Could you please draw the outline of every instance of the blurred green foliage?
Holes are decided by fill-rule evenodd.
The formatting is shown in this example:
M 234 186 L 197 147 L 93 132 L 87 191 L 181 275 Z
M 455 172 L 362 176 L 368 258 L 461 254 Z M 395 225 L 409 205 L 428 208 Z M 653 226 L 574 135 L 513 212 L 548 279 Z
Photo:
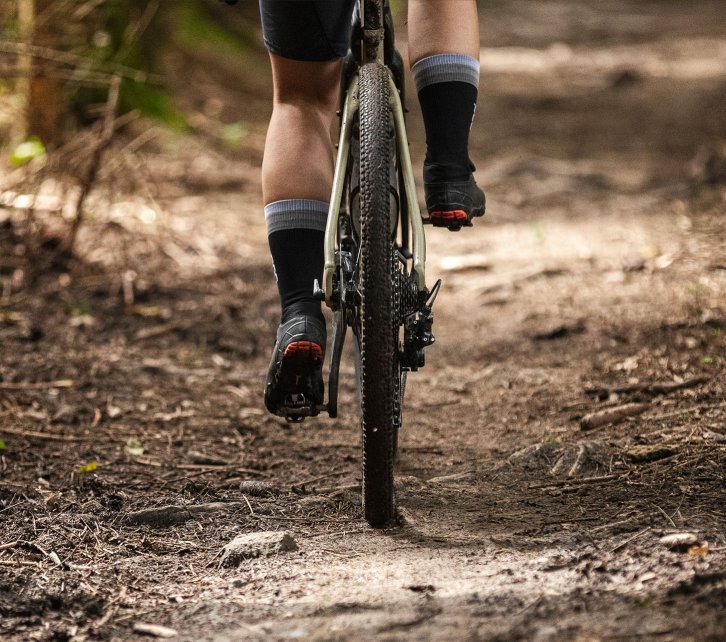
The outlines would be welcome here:
M 188 129 L 185 115 L 176 108 L 164 82 L 164 74 L 173 73 L 165 66 L 172 53 L 193 56 L 200 52 L 235 59 L 249 51 L 257 35 L 250 15 L 256 16 L 256 3 L 248 3 L 232 8 L 212 0 L 186 0 L 179 2 L 164 0 L 32 0 L 35 8 L 33 44 L 38 44 L 53 52 L 53 56 L 35 60 L 41 75 L 49 74 L 58 79 L 64 104 L 61 111 L 83 126 L 99 117 L 98 106 L 106 101 L 110 79 L 116 72 L 122 76 L 119 104 L 120 113 L 136 109 L 176 129 Z M 31 0 L 0 0 L 9 9 L 0 11 L 0 29 L 3 39 L 20 43 L 19 6 Z M 241 138 L 245 133 L 229 130 L 229 139 Z M 66 128 L 71 124 L 66 117 L 60 126 Z
M 224 27 L 221 23 L 214 19 L 214 14 L 209 11 L 208 5 L 197 2 L 188 2 L 179 7 L 177 22 L 177 36 L 180 43 L 192 46 L 209 45 L 228 50 L 229 53 L 238 54 L 245 54 L 248 50 L 248 43 L 238 34 Z

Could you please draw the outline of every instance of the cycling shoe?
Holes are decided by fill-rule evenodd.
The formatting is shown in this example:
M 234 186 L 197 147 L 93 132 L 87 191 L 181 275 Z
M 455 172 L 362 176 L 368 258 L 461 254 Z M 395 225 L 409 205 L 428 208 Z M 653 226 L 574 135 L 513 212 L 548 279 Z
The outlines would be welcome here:
M 424 168 L 424 184 L 426 203 L 429 214 L 429 221 L 436 227 L 445 227 L 452 231 L 457 231 L 464 227 L 472 226 L 472 219 L 484 215 L 486 207 L 485 194 L 477 185 L 473 175 L 473 164 L 463 170 L 460 166 L 430 163 L 425 163 Z
M 291 317 L 279 326 L 265 386 L 264 399 L 267 409 L 273 414 L 284 417 L 290 421 L 302 421 L 305 417 L 317 415 L 322 407 L 324 394 L 324 386 L 322 372 L 326 340 L 326 326 L 323 318 L 304 314 L 299 314 Z

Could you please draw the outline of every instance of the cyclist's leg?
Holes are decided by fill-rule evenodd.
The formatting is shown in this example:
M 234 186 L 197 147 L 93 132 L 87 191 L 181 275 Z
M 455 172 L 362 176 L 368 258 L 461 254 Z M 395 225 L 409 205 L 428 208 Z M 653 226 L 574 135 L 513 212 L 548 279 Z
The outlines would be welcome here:
M 294 61 L 271 54 L 274 83 L 274 106 L 266 141 L 263 163 L 263 190 L 268 236 L 281 302 L 281 320 L 265 386 L 265 404 L 272 413 L 291 416 L 292 399 L 303 399 L 302 406 L 315 408 L 323 402 L 322 365 L 326 341 L 326 331 L 320 303 L 313 295 L 313 281 L 323 277 L 323 242 L 333 170 L 333 152 L 330 135 L 335 109 L 339 79 L 339 63 Z
M 340 62 L 336 61 L 321 62 L 295 61 L 271 54 L 274 83 L 273 109 L 266 140 L 262 172 L 263 193 L 270 245 L 278 283 L 283 320 L 292 312 L 320 316 L 320 302 L 313 297 L 313 280 L 322 278 L 323 258 L 323 238 L 333 174 L 333 147 L 330 134 L 333 123 L 338 94 Z
M 270 244 L 280 291 L 283 321 L 294 307 L 299 312 L 321 316 L 320 305 L 313 297 L 312 280 L 322 277 L 323 253 L 323 234 L 332 182 L 334 152 L 331 139 L 339 88 L 340 60 L 348 50 L 352 0 L 259 0 L 264 39 L 272 62 L 274 89 L 273 111 L 268 131 L 263 162 L 262 182 Z
M 294 416 L 292 409 L 303 398 L 303 406 L 310 406 L 313 415 L 323 400 L 322 361 L 325 348 L 326 332 L 319 301 L 313 295 L 313 280 L 322 278 L 324 232 L 332 183 L 334 152 L 331 139 L 339 88 L 340 60 L 347 48 L 352 0 L 331 2 L 320 0 L 260 0 L 265 42 L 272 62 L 274 87 L 273 111 L 267 136 L 263 164 L 263 191 L 269 242 L 281 300 L 282 317 L 265 387 L 265 404 L 272 413 Z
M 409 57 L 412 65 L 427 56 L 449 53 L 468 56 L 478 61 L 480 46 L 479 24 L 476 0 L 409 0 Z
M 267 134 L 262 171 L 263 196 L 266 203 L 292 198 L 326 201 L 331 193 L 334 155 L 331 134 L 338 98 L 340 75 L 340 64 L 339 60 L 323 62 L 295 61 L 271 54 L 274 87 L 273 110 Z
M 476 107 L 479 76 L 479 27 L 476 0 L 409 0 L 409 58 L 423 113 L 427 142 L 427 154 L 424 170 L 424 177 L 427 205 L 433 221 L 456 229 L 484 212 L 484 195 L 476 185 L 472 173 L 474 168 L 469 157 L 468 147 L 469 135 Z

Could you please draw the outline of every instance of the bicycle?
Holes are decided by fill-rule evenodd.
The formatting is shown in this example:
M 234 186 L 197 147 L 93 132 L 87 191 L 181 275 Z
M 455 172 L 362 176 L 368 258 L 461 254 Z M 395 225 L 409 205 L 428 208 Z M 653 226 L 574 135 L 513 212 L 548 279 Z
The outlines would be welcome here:
M 425 365 L 424 349 L 434 343 L 432 307 L 442 283 L 439 279 L 430 291 L 426 286 L 425 271 L 426 250 L 422 216 L 419 209 L 405 123 L 403 61 L 396 49 L 389 0 L 359 0 L 355 8 L 350 53 L 344 62 L 341 87 L 340 130 L 333 186 L 325 236 L 325 264 L 322 284 L 315 282 L 315 292 L 333 312 L 333 337 L 329 373 L 327 405 L 319 409 L 335 419 L 338 409 L 338 385 L 342 352 L 348 326 L 353 330 L 357 349 L 363 447 L 363 506 L 366 520 L 374 527 L 388 526 L 397 518 L 392 474 L 402 416 L 407 374 Z M 303 399 L 298 412 L 289 408 L 288 420 L 299 421 L 309 414 Z

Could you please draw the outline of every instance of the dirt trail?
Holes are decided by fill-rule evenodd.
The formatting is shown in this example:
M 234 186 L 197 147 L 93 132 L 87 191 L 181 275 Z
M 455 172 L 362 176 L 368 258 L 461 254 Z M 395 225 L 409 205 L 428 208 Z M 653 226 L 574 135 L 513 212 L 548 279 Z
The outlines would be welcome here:
M 488 188 L 490 214 L 486 223 L 456 235 L 434 230 L 428 236 L 432 277 L 444 278 L 428 366 L 409 380 L 397 480 L 403 526 L 380 532 L 365 527 L 359 505 L 359 441 L 351 359 L 344 369 L 341 418 L 290 426 L 263 413 L 260 393 L 278 310 L 258 200 L 259 143 L 266 107 L 249 126 L 249 149 L 231 160 L 205 141 L 163 134 L 139 161 L 156 200 L 130 195 L 90 220 L 83 233 L 83 257 L 67 272 L 47 271 L 28 286 L 6 287 L 0 308 L 0 564 L 0 636 L 8 640 L 142 639 L 132 628 L 140 622 L 174 628 L 179 640 L 402 640 L 723 639 L 726 592 L 724 351 L 726 74 L 723 65 L 726 42 L 719 2 L 538 2 L 541 18 L 533 22 L 530 2 L 503 2 L 483 15 L 482 92 L 473 143 L 480 181 Z M 238 569 L 219 566 L 221 548 L 236 536 L 257 531 L 288 531 L 298 550 L 242 562 Z M 23 255 L 23 212 L 0 208 L 1 275 L 33 270 Z M 166 505 L 202 505 L 209 512 L 167 515 L 165 524 L 139 525 L 137 511 Z M 581 430 L 584 416 L 628 404 L 641 404 L 613 424 Z M 693 532 L 696 542 L 674 551 L 659 540 L 672 532 Z M 412 112 L 416 155 L 422 157 L 418 114 Z

